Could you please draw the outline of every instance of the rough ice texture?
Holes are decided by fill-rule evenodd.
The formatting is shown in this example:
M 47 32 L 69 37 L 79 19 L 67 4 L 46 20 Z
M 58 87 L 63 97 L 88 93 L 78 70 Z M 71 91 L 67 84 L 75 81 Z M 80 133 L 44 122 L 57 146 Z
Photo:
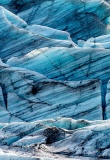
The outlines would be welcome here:
M 110 159 L 110 85 L 110 4 L 110 0 L 38 0 L 1 0 L 0 3 L 0 61 L 0 160 L 71 160 L 97 160 L 96 157 L 106 158 Z M 101 119 L 109 119 L 103 121 Z
M 68 117 L 72 117 L 77 119 L 79 118 L 90 119 L 88 120 L 95 119 L 102 119 L 101 100 L 101 98 L 100 81 L 96 80 L 88 81 L 79 81 L 73 82 L 65 81 L 65 82 L 50 80 L 43 76 L 38 73 L 26 70 L 14 68 L 0 66 L 1 67 L 0 72 L 1 86 L 5 86 L 4 87 L 6 91 L 6 93 L 4 93 L 5 105 L 6 110 L 12 115 L 24 121 L 33 121 L 39 119 L 45 119 L 55 117 L 62 117 L 60 116 Z M 3 87 L 2 88 L 3 91 Z
M 51 28 L 47 28 L 44 32 L 44 33 L 48 31 L 55 33 L 56 37 L 55 39 L 51 39 L 49 35 L 47 36 L 44 35 L 46 34 L 39 34 L 39 35 L 36 33 L 27 28 L 28 26 L 26 22 L 25 22 L 17 16 L 8 11 L 2 7 L 0 7 L 0 40 L 0 57 L 5 60 L 6 60 L 12 56 L 12 55 L 16 56 L 20 56 L 26 54 L 31 51 L 37 48 L 47 47 L 58 46 L 73 47 L 75 46 L 74 42 L 70 41 L 72 40 L 64 37 L 64 39 L 63 40 L 63 35 L 67 37 L 68 34 L 68 36 L 70 35 L 65 32 L 63 32 L 61 31 L 62 36 L 62 40 L 58 36 L 58 40 L 57 38 L 57 34 L 61 32 L 60 31 L 54 30 L 54 32 Z
M 108 3 L 103 0 L 50 0 L 45 0 L 37 1 L 33 0 L 21 1 L 14 0 L 16 1 L 12 1 L 10 10 L 16 13 L 29 24 L 38 24 L 43 25 L 62 30 L 67 31 L 70 33 L 74 41 L 76 41 L 80 39 L 85 39 L 85 40 L 93 36 L 97 37 L 98 36 L 104 34 L 110 33 L 110 27 L 107 25 L 110 24 L 110 9 Z M 6 3 L 1 2 L 1 4 L 6 6 Z
M 56 48 L 45 48 L 37 50 L 35 50 L 20 58 L 14 57 L 13 57 L 7 61 L 7 64 L 13 66 L 25 68 L 35 71 L 39 72 L 43 74 L 49 78 L 60 80 L 67 80 L 71 81 L 78 80 L 97 79 L 105 80 L 110 78 L 110 50 L 98 48 L 94 49 L 95 48 L 75 48 L 75 49 L 55 47 Z
M 5 147 L 1 147 L 0 155 L 0 159 L 4 158 L 7 160 L 10 158 L 15 160 L 16 159 L 21 159 L 25 160 L 29 159 L 40 160 L 50 159 L 54 160 L 58 159 L 59 160 L 63 159 L 65 160 L 74 157 L 74 155 L 78 155 L 94 157 L 93 160 L 95 160 L 95 156 L 106 158 L 110 158 L 110 152 L 109 147 L 110 141 L 109 137 L 110 131 L 110 124 L 109 126 L 110 121 L 93 121 L 77 120 L 62 118 L 61 118 L 53 120 L 52 118 L 51 120 L 28 122 L 19 122 L 8 124 L 10 123 L 1 123 L 0 126 L 0 145 Z M 74 160 L 80 160 L 84 158 L 74 158 Z M 92 160 L 92 158 L 88 158 L 85 160 Z M 65 156 L 69 158 L 66 158 L 62 155 L 67 155 Z M 16 153 L 17 150 L 17 155 Z

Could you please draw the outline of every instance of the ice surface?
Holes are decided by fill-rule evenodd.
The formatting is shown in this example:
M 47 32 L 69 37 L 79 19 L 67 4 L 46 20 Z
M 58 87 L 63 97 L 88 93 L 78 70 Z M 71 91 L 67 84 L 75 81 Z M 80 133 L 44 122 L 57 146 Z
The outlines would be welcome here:
M 47 37 L 53 39 L 67 40 L 71 40 L 70 35 L 68 32 L 57 30 L 49 27 L 38 25 L 31 25 L 33 26 L 28 26 L 26 29 L 31 32 L 39 35 Z
M 110 0 L 43 0 L 39 1 L 31 0 L 1 0 L 0 3 L 0 84 L 0 160 L 85 160 L 98 160 L 101 158 L 105 158 L 110 159 L 110 74 Z
M 0 157 L 1 159 L 4 158 L 7 160 L 10 158 L 19 160 L 19 158 L 24 159 L 22 160 L 33 159 L 37 160 L 42 159 L 67 159 L 62 155 L 66 153 L 68 159 L 73 157 L 74 159 L 74 154 L 77 155 L 92 156 L 98 155 L 100 157 L 109 157 L 109 152 L 107 147 L 110 143 L 108 137 L 110 129 L 109 123 L 110 123 L 109 121 L 93 121 L 95 122 L 89 121 L 79 120 L 77 121 L 73 119 L 61 118 L 59 119 L 54 119 L 42 121 L 26 122 L 18 122 L 9 124 L 9 123 L 5 124 L 3 123 L 1 124 L 2 128 L 0 130 L 0 146 L 1 144 Z M 80 159 L 78 160 L 84 159 L 80 157 L 76 157 L 76 159 Z M 90 158 L 86 160 L 92 160 L 92 158 Z M 72 126 L 69 129 L 68 126 Z M 56 153 L 55 155 L 52 153 Z
M 29 27 L 26 22 L 21 19 L 17 16 L 7 10 L 2 7 L 0 7 L 0 35 L 1 39 L 0 44 L 0 56 L 1 58 L 6 60 L 7 59 L 13 55 L 16 56 L 20 56 L 26 54 L 34 49 L 44 47 L 56 46 L 75 47 L 74 41 L 73 43 L 71 40 L 64 37 L 70 34 L 63 32 L 61 31 L 62 36 L 61 37 L 63 38 L 59 38 L 57 39 L 58 35 L 54 40 L 52 37 L 52 40 L 49 36 L 45 36 L 45 34 L 37 34 L 30 31 L 27 31 L 27 27 Z M 54 31 L 50 28 L 46 29 L 45 31 L 44 29 L 44 33 L 50 30 L 50 32 L 52 32 Z M 55 35 L 57 35 L 61 32 L 60 31 L 54 30 Z
M 110 78 L 110 63 L 109 59 L 110 55 L 110 51 L 106 49 L 100 48 L 95 48 L 97 49 L 91 48 L 65 48 L 56 47 L 52 48 L 45 48 L 37 50 L 34 50 L 26 55 L 20 58 L 14 57 L 8 60 L 7 64 L 13 66 L 25 68 L 35 71 L 39 72 L 45 75 L 49 78 L 60 80 L 67 80 L 71 81 L 76 80 L 98 79 L 105 80 Z
M 81 0 L 72 0 L 74 1 L 68 0 L 61 0 L 47 1 L 43 0 L 42 2 L 37 2 L 32 0 L 28 2 L 20 4 L 20 11 L 18 7 L 18 15 L 23 19 L 29 24 L 38 24 L 43 25 L 62 30 L 68 31 L 71 35 L 71 36 L 75 42 L 76 41 L 80 39 L 84 39 L 86 40 L 91 37 L 94 36 L 96 37 L 100 35 L 110 33 L 110 26 L 107 25 L 110 24 L 110 14 L 109 9 L 110 7 L 108 3 L 107 3 L 103 0 L 89 0 L 85 1 Z
M 81 81 L 65 82 L 57 81 L 48 79 L 39 73 L 23 69 L 17 68 L 6 67 L 3 65 L 0 70 L 0 73 L 1 85 L 5 87 L 6 93 L 4 93 L 4 98 L 5 96 L 6 100 L 5 104 L 7 109 L 11 114 L 20 119 L 24 121 L 33 121 L 39 119 L 43 119 L 57 117 L 72 117 L 77 119 L 79 118 L 90 119 L 88 120 L 102 119 L 101 100 L 100 81 L 98 80 Z M 3 88 L 2 86 L 2 90 L 4 91 Z M 3 103 L 2 101 L 1 106 Z

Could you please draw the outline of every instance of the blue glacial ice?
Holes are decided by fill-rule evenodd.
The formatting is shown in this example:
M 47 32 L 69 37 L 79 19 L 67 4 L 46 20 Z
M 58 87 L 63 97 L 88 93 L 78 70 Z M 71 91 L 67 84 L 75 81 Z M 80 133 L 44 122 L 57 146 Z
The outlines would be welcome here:
M 43 0 L 39 1 L 31 0 L 1 0 L 0 3 L 0 84 L 0 160 L 66 160 L 96 160 L 102 158 L 110 159 L 110 74 L 110 0 Z

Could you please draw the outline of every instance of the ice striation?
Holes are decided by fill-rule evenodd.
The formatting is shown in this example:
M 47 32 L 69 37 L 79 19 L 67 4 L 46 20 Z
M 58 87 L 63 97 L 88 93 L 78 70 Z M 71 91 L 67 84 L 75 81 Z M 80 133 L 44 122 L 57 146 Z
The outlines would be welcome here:
M 42 0 L 38 1 L 32 0 L 1 0 L 0 3 L 0 84 L 0 160 L 85 160 L 95 160 L 110 159 L 110 85 L 110 0 Z
M 37 24 L 45 26 L 47 26 L 65 31 L 68 31 L 71 35 L 72 39 L 75 41 L 82 39 L 86 40 L 91 37 L 94 36 L 96 37 L 103 34 L 107 34 L 110 33 L 110 26 L 107 24 L 110 24 L 110 7 L 108 3 L 106 1 L 102 0 L 45 0 L 38 1 L 30 0 L 22 0 L 24 1 L 19 0 L 19 1 L 15 0 L 11 0 L 11 2 L 9 1 L 3 2 L 5 1 L 1 1 L 0 4 L 5 6 L 7 9 L 7 3 L 8 5 L 8 9 L 9 9 L 15 13 L 29 24 Z
M 70 117 L 78 119 L 79 118 L 91 120 L 94 119 L 102 119 L 101 100 L 100 80 L 78 81 L 71 82 L 67 81 L 63 81 L 65 82 L 59 81 L 51 80 L 36 72 L 31 71 L 18 68 L 12 68 L 7 66 L 1 65 L 0 68 L 0 72 L 1 86 L 4 86 L 5 90 L 6 90 L 4 96 L 4 104 L 7 111 L 12 115 L 24 121 L 32 121 L 40 119 L 44 119 L 56 117 Z M 97 102 L 95 103 L 91 103 L 92 101 Z M 2 87 L 2 91 L 3 93 L 3 89 Z
M 37 29 L 37 25 L 32 27 L 32 31 L 30 28 L 25 21 L 24 21 L 17 16 L 7 10 L 2 7 L 0 7 L 0 38 L 1 36 L 0 43 L 0 57 L 5 61 L 13 55 L 15 56 L 19 56 L 24 55 L 33 50 L 37 48 L 48 47 L 56 46 L 69 47 L 75 47 L 74 41 L 73 43 L 68 33 L 61 31 L 61 36 L 62 35 L 61 37 L 56 36 L 60 33 L 60 31 L 54 30 L 50 28 L 45 28 L 47 29 L 43 31 L 45 32 L 41 34 L 35 31 Z M 46 32 L 48 31 L 48 33 L 50 29 L 50 35 L 45 33 Z M 55 40 L 54 37 L 52 39 L 52 35 L 54 35 L 55 33 Z M 39 29 L 39 26 L 38 27 Z
M 83 49 L 81 48 L 70 49 L 68 48 L 46 48 L 38 50 L 33 51 L 25 56 L 18 59 L 17 57 L 9 59 L 7 63 L 13 66 L 21 67 L 29 69 L 35 71 L 39 72 L 45 75 L 49 78 L 56 79 L 54 80 L 72 81 L 96 79 L 101 80 L 101 86 L 100 84 L 101 90 L 102 105 L 103 111 L 103 119 L 107 118 L 106 116 L 106 103 L 110 103 L 109 102 L 108 98 L 106 98 L 106 88 L 108 81 L 110 78 L 110 64 L 109 59 L 110 53 L 108 49 L 94 48 L 88 48 L 84 47 Z M 109 91 L 108 93 L 108 97 L 109 97 Z
M 27 69 L 39 72 L 52 79 L 67 81 L 72 81 L 76 80 L 76 81 L 80 80 L 95 79 L 105 80 L 110 79 L 110 60 L 109 62 L 110 54 L 110 50 L 102 48 L 79 48 L 79 47 L 72 49 L 73 48 L 55 47 L 53 48 L 45 48 L 37 50 L 33 50 L 33 51 L 24 56 L 19 58 L 15 57 L 13 57 L 7 61 L 7 64 L 17 67 L 27 68 Z
M 19 160 L 19 158 L 23 159 L 23 160 L 27 159 L 42 160 L 48 159 L 49 160 L 56 160 L 56 159 L 60 160 L 61 158 L 65 160 L 71 159 L 74 160 L 83 160 L 83 158 L 79 157 L 74 158 L 76 157 L 73 156 L 81 155 L 85 156 L 85 160 L 95 160 L 95 156 L 99 157 L 99 158 L 103 157 L 104 158 L 110 157 L 109 143 L 110 143 L 108 138 L 110 133 L 109 134 L 110 130 L 109 121 L 96 121 L 76 120 L 69 118 L 61 118 L 57 119 L 43 120 L 31 122 L 15 122 L 10 124 L 8 123 L 1 123 L 0 126 L 0 142 L 1 148 L 0 155 L 0 159 L 4 158 L 8 160 L 10 158 L 15 160 L 15 159 Z M 94 158 L 86 158 L 86 156 L 89 156 Z M 17 150 L 17 155 L 16 153 Z M 65 157 L 63 156 L 66 155 Z

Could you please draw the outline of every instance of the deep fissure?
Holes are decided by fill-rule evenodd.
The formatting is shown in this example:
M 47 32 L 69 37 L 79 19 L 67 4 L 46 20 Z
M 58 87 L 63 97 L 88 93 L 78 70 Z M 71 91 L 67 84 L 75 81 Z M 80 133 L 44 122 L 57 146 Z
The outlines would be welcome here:
M 101 83 L 101 99 L 102 113 L 102 119 L 105 120 L 107 119 L 106 106 L 107 108 L 106 100 L 107 88 L 108 80 L 102 80 Z

